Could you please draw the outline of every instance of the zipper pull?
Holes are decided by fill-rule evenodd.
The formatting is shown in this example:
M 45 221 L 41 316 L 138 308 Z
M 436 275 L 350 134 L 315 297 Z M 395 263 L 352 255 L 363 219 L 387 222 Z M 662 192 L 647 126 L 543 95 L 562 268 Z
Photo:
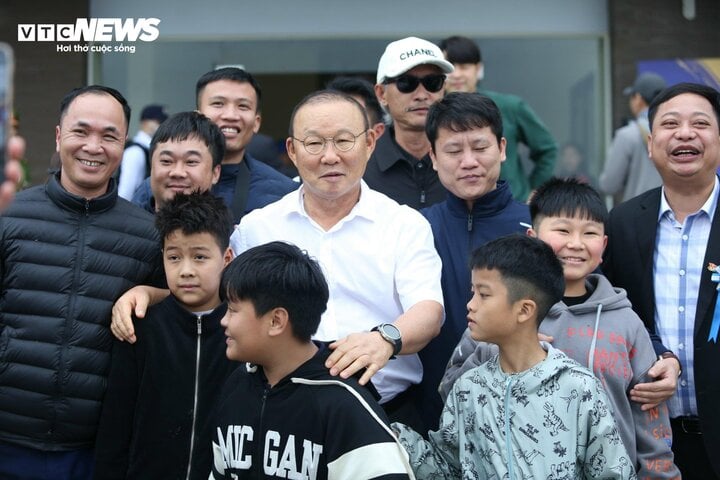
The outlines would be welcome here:
M 199 337 L 202 333 L 202 316 L 198 315 L 197 318 L 197 334 Z
M 473 218 L 472 213 L 469 213 L 467 219 L 467 231 L 470 232 L 472 231 L 473 225 Z

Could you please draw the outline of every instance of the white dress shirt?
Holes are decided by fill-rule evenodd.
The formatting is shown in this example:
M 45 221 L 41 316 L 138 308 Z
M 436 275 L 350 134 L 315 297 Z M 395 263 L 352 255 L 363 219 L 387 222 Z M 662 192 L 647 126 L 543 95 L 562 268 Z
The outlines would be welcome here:
M 430 225 L 417 211 L 399 204 L 382 194 L 372 190 L 362 180 L 360 200 L 348 215 L 327 232 L 308 216 L 303 205 L 304 188 L 291 193 L 274 203 L 245 215 L 231 237 L 230 243 L 236 255 L 256 245 L 278 240 L 290 242 L 305 250 L 320 263 L 329 286 L 330 294 L 327 311 L 323 314 L 319 328 L 314 338 L 323 341 L 337 340 L 355 332 L 368 331 L 382 323 L 391 323 L 419 301 L 432 300 L 442 305 L 443 301 L 440 279 L 441 275 L 441 261 L 435 249 Z M 381 395 L 384 403 L 422 379 L 422 367 L 417 354 L 399 356 L 391 361 L 373 377 L 373 383 Z

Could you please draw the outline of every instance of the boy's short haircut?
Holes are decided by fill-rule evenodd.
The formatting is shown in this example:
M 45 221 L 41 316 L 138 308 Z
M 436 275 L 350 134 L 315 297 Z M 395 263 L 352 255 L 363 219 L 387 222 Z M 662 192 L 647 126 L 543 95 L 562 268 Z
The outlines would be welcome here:
M 540 220 L 547 217 L 557 217 L 580 218 L 600 223 L 606 226 L 609 215 L 606 205 L 599 193 L 591 186 L 573 177 L 562 179 L 553 177 L 538 187 L 528 203 L 533 226 L 537 228 Z
M 563 270 L 562 266 L 551 247 L 541 240 L 524 235 L 514 234 L 496 239 L 481 246 L 472 253 L 471 264 L 471 269 L 478 269 L 497 270 L 508 291 L 508 299 L 511 304 L 523 298 L 533 299 L 537 306 L 537 326 L 541 322 L 552 306 L 563 298 L 565 286 Z
M 196 192 L 188 194 L 179 193 L 171 200 L 166 203 L 156 214 L 155 224 L 163 241 L 172 233 L 179 230 L 186 235 L 208 233 L 213 236 L 223 255 L 229 244 L 229 238 L 232 232 L 232 218 L 228 209 L 223 200 L 209 192 Z
M 261 113 L 261 108 L 262 90 L 259 83 L 252 74 L 240 68 L 234 67 L 223 67 L 208 72 L 202 75 L 196 83 L 196 106 L 199 108 L 200 97 L 205 87 L 209 84 L 218 81 L 225 80 L 240 83 L 247 83 L 254 89 L 256 96 L 256 113 Z
M 290 243 L 275 241 L 251 248 L 234 259 L 223 272 L 220 288 L 220 296 L 223 301 L 250 301 L 253 305 L 256 315 L 261 316 L 275 308 L 283 308 L 288 312 L 289 320 L 294 337 L 304 342 L 309 341 L 318 328 L 322 315 L 326 310 L 329 297 L 328 285 L 317 261 L 309 257 L 307 253 Z
M 503 126 L 501 114 L 495 102 L 488 97 L 477 93 L 453 92 L 446 95 L 442 99 L 431 106 L 428 113 L 425 128 L 426 134 L 431 144 L 431 148 L 435 153 L 435 143 L 437 139 L 439 130 L 443 128 L 456 132 L 465 132 L 477 128 L 489 127 L 496 139 L 499 146 L 501 142 L 503 133 Z
M 159 126 L 152 139 L 149 151 L 151 158 L 156 148 L 157 144 L 172 141 L 178 142 L 193 138 L 197 139 L 204 143 L 209 149 L 212 159 L 212 164 L 213 168 L 220 165 L 225 155 L 225 138 L 218 126 L 201 113 L 194 111 L 187 111 L 178 113 L 170 117 Z

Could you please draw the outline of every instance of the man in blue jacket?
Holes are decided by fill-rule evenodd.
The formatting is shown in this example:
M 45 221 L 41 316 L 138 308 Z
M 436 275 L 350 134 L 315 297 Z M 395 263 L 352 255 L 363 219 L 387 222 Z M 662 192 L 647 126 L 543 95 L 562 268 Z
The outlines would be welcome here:
M 483 76 L 485 67 L 479 47 L 472 39 L 460 36 L 452 36 L 441 41 L 439 45 L 447 60 L 453 64 L 454 69 L 448 76 L 446 83 L 446 92 L 478 92 L 491 98 L 498 107 L 502 115 L 504 135 L 506 139 L 506 161 L 502 164 L 501 178 L 509 183 L 515 199 L 525 201 L 533 189 L 552 177 L 557 157 L 557 145 L 552 135 L 539 117 L 523 99 L 515 95 L 495 92 L 482 88 L 479 81 Z M 531 171 L 525 172 L 518 149 L 519 144 L 524 144 L 529 150 L 529 159 L 533 165 Z
M 442 286 L 446 315 L 446 319 L 439 335 L 420 352 L 424 373 L 422 384 L 422 410 L 427 424 L 432 428 L 436 428 L 443 404 L 437 389 L 452 351 L 466 328 L 467 302 L 471 299 L 469 257 L 473 249 L 498 237 L 513 233 L 524 233 L 530 225 L 528 206 L 514 201 L 508 183 L 499 180 L 501 165 L 506 157 L 506 140 L 503 136 L 503 125 L 498 107 L 490 98 L 476 93 L 450 93 L 431 107 L 427 118 L 426 133 L 431 145 L 430 158 L 441 182 L 448 191 L 447 200 L 420 211 L 431 224 L 436 248 L 442 260 Z
M 225 139 L 226 152 L 221 165 L 220 177 L 211 190 L 214 194 L 224 199 L 233 216 L 233 223 L 237 224 L 246 213 L 274 202 L 297 188 L 298 184 L 266 164 L 248 155 L 246 149 L 254 134 L 258 132 L 261 124 L 261 87 L 251 74 L 241 69 L 233 67 L 227 67 L 208 72 L 200 77 L 196 85 L 196 95 L 197 109 L 220 127 Z M 149 181 L 138 189 L 132 201 L 145 208 L 153 201 Z

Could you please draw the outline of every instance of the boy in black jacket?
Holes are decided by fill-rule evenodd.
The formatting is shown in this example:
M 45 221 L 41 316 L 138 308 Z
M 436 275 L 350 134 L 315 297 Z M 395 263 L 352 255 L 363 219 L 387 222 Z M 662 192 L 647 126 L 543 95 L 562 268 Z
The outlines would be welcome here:
M 187 195 L 179 193 L 156 214 L 156 224 L 163 241 L 163 260 L 170 296 L 160 303 L 150 307 L 144 321 L 137 324 L 137 343 L 131 344 L 115 340 L 108 383 L 97 439 L 95 479 L 123 478 L 142 479 L 176 478 L 207 479 L 210 471 L 212 433 L 208 419 L 215 406 L 222 385 L 237 365 L 227 359 L 224 353 L 225 337 L 220 322 L 227 308 L 218 295 L 222 271 L 233 256 L 228 246 L 231 222 L 228 210 L 221 199 L 206 192 Z
M 295 246 L 284 242 L 272 242 L 249 249 L 235 259 L 223 273 L 220 292 L 227 298 L 228 310 L 221 323 L 226 329 L 228 359 L 250 362 L 236 370 L 225 385 L 217 411 L 213 444 L 213 479 L 276 478 L 339 479 L 376 479 L 390 480 L 414 478 L 407 461 L 407 455 L 386 425 L 387 418 L 367 389 L 358 385 L 356 378 L 331 377 L 325 363 L 330 352 L 325 346 L 311 341 L 328 302 L 328 287 L 318 263 Z

